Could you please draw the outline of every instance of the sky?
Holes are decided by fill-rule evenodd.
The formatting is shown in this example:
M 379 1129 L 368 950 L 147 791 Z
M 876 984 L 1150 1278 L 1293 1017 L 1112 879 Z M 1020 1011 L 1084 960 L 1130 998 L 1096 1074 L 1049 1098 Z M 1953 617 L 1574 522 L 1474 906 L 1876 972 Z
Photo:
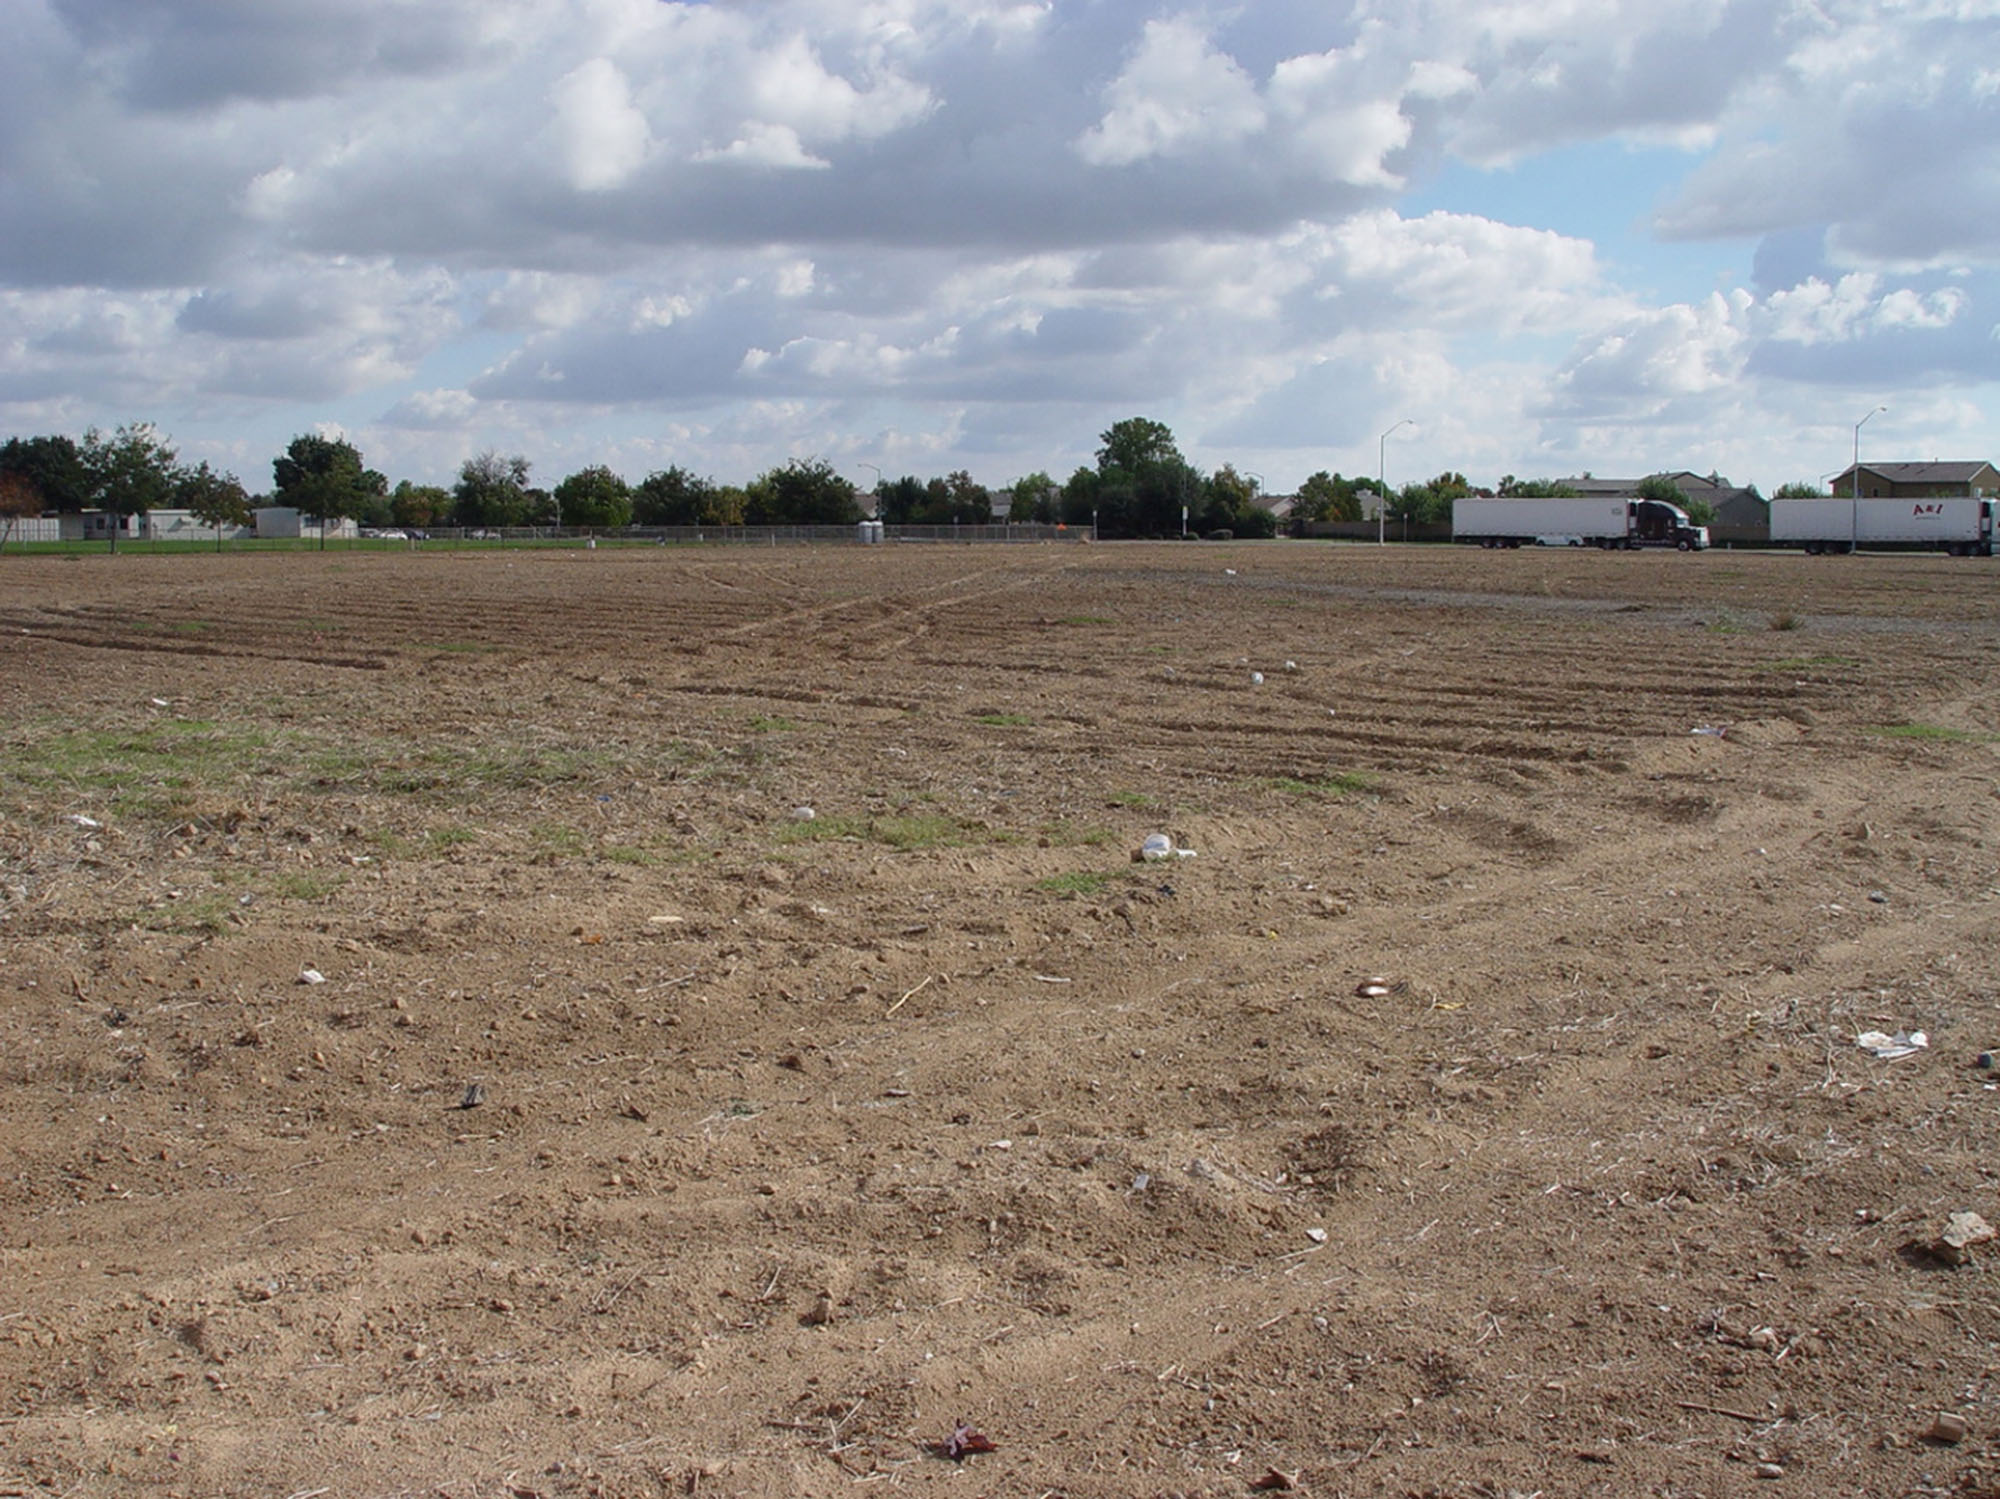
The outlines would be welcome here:
M 2000 0 L 1033 0 L 0 0 L 0 436 L 155 423 L 179 449 L 268 490 L 272 459 L 300 432 L 343 435 L 392 480 L 449 484 L 469 455 L 525 455 L 539 484 L 600 463 L 635 481 L 672 464 L 733 484 L 795 458 L 824 459 L 856 481 L 965 470 L 991 487 L 1092 462 L 1103 430 L 1130 415 L 1166 421 L 1197 466 L 1231 464 L 1281 494 L 1318 469 L 1408 481 L 1457 470 L 1473 481 L 1689 469 L 1770 490 L 1867 460 L 2000 459 Z

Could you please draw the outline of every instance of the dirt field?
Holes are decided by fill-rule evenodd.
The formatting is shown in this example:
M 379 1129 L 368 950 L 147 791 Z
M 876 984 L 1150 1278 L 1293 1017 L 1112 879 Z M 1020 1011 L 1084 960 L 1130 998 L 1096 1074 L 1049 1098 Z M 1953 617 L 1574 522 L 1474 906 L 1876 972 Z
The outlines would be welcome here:
M 1490 553 L 1277 544 L 0 559 L 0 1495 L 834 1496 L 893 1490 L 1032 1496 L 2000 1494 L 2000 1317 L 1983 1250 L 1956 1269 L 1928 1250 L 1956 1210 L 2000 1218 L 2000 1074 L 1974 1065 L 2000 1038 L 2000 563 L 1954 559 Z M 1864 1031 L 1926 1031 L 1928 1049 L 1885 1060 L 1856 1047 Z M 1189 856 L 1133 861 L 1154 832 Z

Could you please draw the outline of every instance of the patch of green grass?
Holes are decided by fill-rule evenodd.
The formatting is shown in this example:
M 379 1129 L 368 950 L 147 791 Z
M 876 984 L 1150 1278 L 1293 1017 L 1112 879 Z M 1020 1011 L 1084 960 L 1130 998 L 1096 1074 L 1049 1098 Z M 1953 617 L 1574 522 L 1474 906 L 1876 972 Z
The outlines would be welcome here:
M 346 882 L 343 876 L 331 873 L 297 870 L 280 871 L 270 881 L 270 893 L 280 898 L 310 903 L 323 900 L 341 888 Z
M 1158 805 L 1158 800 L 1149 794 L 1135 791 L 1119 791 L 1111 794 L 1107 801 L 1112 805 L 1135 808 L 1150 808 Z
M 1034 888 L 1043 892 L 1066 898 L 1077 898 L 1099 894 L 1113 882 L 1114 876 L 1092 871 L 1070 871 L 1037 881 Z
M 602 858 L 608 863 L 641 867 L 653 866 L 661 862 L 660 857 L 646 849 L 632 845 L 606 844 L 601 851 Z
M 469 800 L 493 792 L 533 791 L 590 782 L 612 771 L 614 760 L 603 751 L 550 748 L 532 745 L 482 742 L 476 745 L 453 742 L 427 746 L 413 757 L 376 766 L 367 760 L 375 784 L 367 789 L 406 794 L 442 793 L 447 800 Z
M 1061 617 L 1057 622 L 1064 625 L 1091 626 L 1108 626 L 1115 622 L 1108 617 L 1089 615 L 1072 615 Z
M 229 915 L 236 905 L 234 899 L 222 894 L 207 894 L 198 897 L 176 900 L 151 909 L 122 914 L 119 925 L 136 925 L 146 930 L 173 935 L 198 936 L 216 936 L 227 930 Z
M 879 843 L 904 851 L 920 849 L 964 846 L 971 841 L 967 829 L 955 819 L 943 814 L 896 814 L 874 817 L 850 814 L 821 817 L 812 821 L 787 823 L 777 834 L 779 842 L 820 842 L 845 840 Z
M 477 841 L 481 835 L 479 830 L 463 824 L 446 824 L 427 829 L 423 838 L 423 850 L 434 857 L 452 849 Z
M 1293 795 L 1335 796 L 1358 795 L 1373 791 L 1375 784 L 1373 777 L 1363 772 L 1337 772 L 1319 776 L 1302 778 L 1286 777 L 1271 778 L 1263 782 L 1267 788 Z
M 370 836 L 370 841 L 383 858 L 409 858 L 419 856 L 422 850 L 419 844 L 400 834 L 386 830 L 378 830 Z
M 2000 739 L 2000 735 L 1987 732 L 1963 730 L 1944 726 L 1919 723 L 1896 724 L 1872 726 L 1870 732 L 1885 737 L 1933 742 L 1972 743 L 1990 743 Z
M 582 857 L 588 850 L 588 841 L 580 830 L 566 823 L 537 823 L 530 831 L 531 843 L 537 853 L 570 858 Z
M 783 716 L 769 716 L 759 715 L 751 719 L 748 726 L 752 733 L 796 732 L 799 726 L 795 721 Z
M 1797 672 L 1819 669 L 1846 669 L 1857 668 L 1862 664 L 1859 659 L 1827 654 L 1788 657 L 1760 665 L 1755 669 L 1765 671 Z
M 1009 712 L 987 712 L 974 715 L 974 721 L 987 726 L 1004 727 L 1025 727 L 1033 725 L 1034 721 L 1029 715 Z
M 261 731 L 223 728 L 208 720 L 156 719 L 134 725 L 78 729 L 46 720 L 20 726 L 0 746 L 0 802 L 39 803 L 52 798 L 84 802 L 115 815 L 142 819 L 183 817 L 202 801 L 246 782 L 273 740 Z
M 192 634 L 200 634 L 214 629 L 219 626 L 213 621 L 199 619 L 171 622 L 168 627 L 173 633 Z
M 1804 628 L 1804 618 L 1789 610 L 1783 610 L 1770 616 L 1769 629 L 1779 632 L 1791 632 Z
M 1740 619 L 1731 611 L 1723 610 L 1703 622 L 1703 628 L 1713 635 L 1732 635 L 1742 633 L 1744 628 Z

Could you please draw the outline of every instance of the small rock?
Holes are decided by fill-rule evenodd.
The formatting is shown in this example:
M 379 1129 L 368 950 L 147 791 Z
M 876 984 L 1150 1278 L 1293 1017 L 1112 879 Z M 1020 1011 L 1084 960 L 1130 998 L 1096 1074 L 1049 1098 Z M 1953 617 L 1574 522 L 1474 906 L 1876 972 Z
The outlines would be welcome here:
M 1251 681 L 1253 685 L 1262 685 L 1264 682 L 1264 675 L 1258 671 L 1251 672 Z
M 297 982 L 303 985 L 319 985 L 326 982 L 325 976 L 315 968 L 309 966 L 301 969 Z
M 1991 1070 L 1995 1065 L 1995 1054 L 1990 1051 L 1983 1051 L 1975 1058 L 1974 1067 L 1983 1070 Z
M 816 820 L 816 810 L 810 805 L 801 805 L 793 808 L 792 815 L 794 820 L 802 822 L 810 822 Z
M 1163 860 L 1172 856 L 1174 852 L 1173 840 L 1165 833 L 1155 833 L 1147 836 L 1134 856 L 1134 862 L 1153 862 Z
M 1949 1215 L 1944 1229 L 1933 1246 L 1933 1252 L 1940 1259 L 1952 1265 L 1960 1265 L 1971 1262 L 1973 1248 L 1992 1242 L 2000 1234 L 1984 1218 L 1974 1212 L 1962 1211 Z
M 1381 977 L 1371 977 L 1358 985 L 1355 991 L 1356 997 L 1373 998 L 1386 997 L 1390 992 L 1390 987 L 1386 979 Z
M 1882 904 L 1888 903 L 1889 898 L 1885 891 L 1876 890 L 1870 892 L 1868 896 L 1868 900 L 1873 903 Z
M 1754 1476 L 1759 1479 L 1770 1480 L 1782 1479 L 1785 1475 L 1785 1470 L 1783 1466 L 1774 1462 L 1765 1462 L 1757 1464 L 1753 1471 Z
M 1963 1416 L 1951 1412 L 1939 1413 L 1924 1434 L 1925 1440 L 1944 1445 L 1955 1445 L 1964 1441 L 1969 1434 L 1969 1424 Z
M 483 1085 L 477 1082 L 467 1084 L 457 1108 L 464 1110 L 479 1108 L 486 1100 L 486 1091 Z
M 1316 1227 L 1310 1227 L 1305 1230 L 1306 1235 L 1311 1242 L 1321 1244 L 1327 1242 L 1328 1234 L 1324 1228 Z

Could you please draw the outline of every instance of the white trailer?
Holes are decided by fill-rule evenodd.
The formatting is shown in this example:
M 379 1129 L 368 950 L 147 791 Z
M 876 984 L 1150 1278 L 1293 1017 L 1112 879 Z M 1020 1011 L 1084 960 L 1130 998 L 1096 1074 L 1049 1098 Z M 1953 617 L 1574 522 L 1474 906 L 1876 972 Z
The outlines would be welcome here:
M 1994 542 L 1994 500 L 1982 497 L 1775 498 L 1770 505 L 1770 540 L 1774 545 L 1799 547 L 1810 553 L 1846 553 L 1861 549 L 1937 550 L 1956 555 L 1992 555 Z
M 1610 548 L 1672 547 L 1685 551 L 1708 547 L 1707 527 L 1695 525 L 1680 507 L 1660 501 L 1615 497 L 1559 498 L 1462 498 L 1453 503 L 1453 534 L 1456 541 L 1492 548 L 1561 544 Z

